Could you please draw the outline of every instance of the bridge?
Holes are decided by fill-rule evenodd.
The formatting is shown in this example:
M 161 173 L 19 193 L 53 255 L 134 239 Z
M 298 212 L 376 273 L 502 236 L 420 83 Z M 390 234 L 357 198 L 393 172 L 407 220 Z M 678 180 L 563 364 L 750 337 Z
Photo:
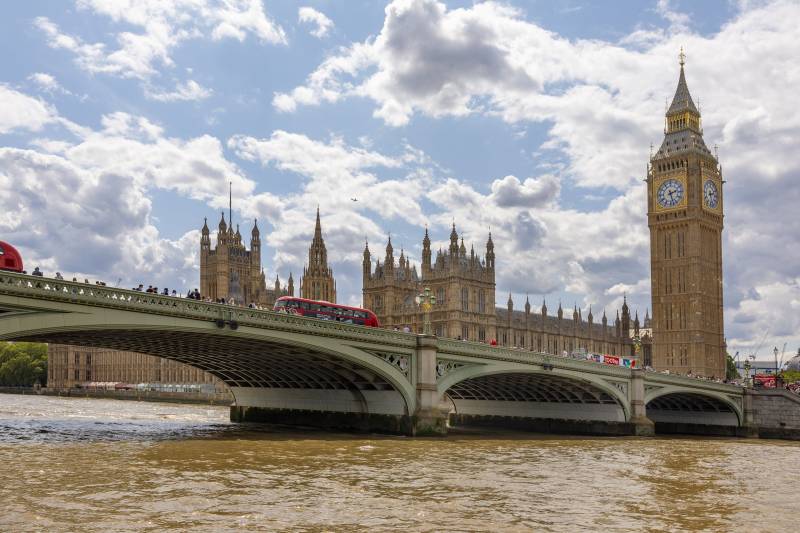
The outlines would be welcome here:
M 174 360 L 205 370 L 223 380 L 232 391 L 231 419 L 415 435 L 443 435 L 452 426 L 495 426 L 564 433 L 627 435 L 652 435 L 654 430 L 733 435 L 749 433 L 753 416 L 743 387 L 586 361 L 542 353 L 352 325 L 254 309 L 0 271 L 0 340 L 58 343 L 134 351 Z

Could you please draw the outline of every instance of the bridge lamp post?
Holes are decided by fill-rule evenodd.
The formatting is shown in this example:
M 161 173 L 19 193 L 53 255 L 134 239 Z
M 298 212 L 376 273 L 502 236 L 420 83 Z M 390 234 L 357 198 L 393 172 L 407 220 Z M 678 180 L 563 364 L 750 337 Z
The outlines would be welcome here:
M 436 303 L 436 298 L 429 287 L 426 287 L 415 299 L 416 303 L 420 306 L 423 312 L 423 335 L 429 336 L 433 334 L 431 324 L 431 309 Z
M 750 376 L 751 364 L 749 359 L 746 359 L 744 363 L 744 367 L 745 377 L 744 375 L 745 381 L 745 387 L 748 387 L 750 383 Z
M 773 351 L 775 364 L 774 381 L 776 390 L 778 387 L 778 349 L 776 345 Z

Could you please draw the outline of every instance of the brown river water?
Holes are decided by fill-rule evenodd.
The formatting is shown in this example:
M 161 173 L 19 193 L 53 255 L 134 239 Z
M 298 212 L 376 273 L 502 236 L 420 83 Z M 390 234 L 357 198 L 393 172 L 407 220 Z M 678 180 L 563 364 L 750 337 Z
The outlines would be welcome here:
M 227 408 L 93 399 L 60 398 L 0 394 L 0 531 L 275 531 L 800 531 L 800 442 L 685 438 L 568 438 L 515 433 L 451 436 L 441 440 L 340 434 L 229 424 Z

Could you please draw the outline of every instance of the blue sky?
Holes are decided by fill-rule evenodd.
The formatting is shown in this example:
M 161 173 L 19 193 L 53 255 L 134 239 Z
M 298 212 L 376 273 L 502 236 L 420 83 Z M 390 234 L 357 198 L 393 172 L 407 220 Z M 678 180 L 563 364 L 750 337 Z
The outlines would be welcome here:
M 265 245 L 263 259 L 269 279 L 301 273 L 318 206 L 342 301 L 360 302 L 360 255 L 367 237 L 374 257 L 382 257 L 387 234 L 417 262 L 424 226 L 429 226 L 435 245 L 445 243 L 452 220 L 481 256 L 490 226 L 498 249 L 498 304 L 505 305 L 509 291 L 520 309 L 528 293 L 536 309 L 544 297 L 553 311 L 559 302 L 613 315 L 625 294 L 642 315 L 649 306 L 649 254 L 643 183 L 650 145 L 662 141 L 664 100 L 672 96 L 678 76 L 677 52 L 685 46 L 689 87 L 702 108 L 707 145 L 718 144 L 726 183 L 725 277 L 726 331 L 731 349 L 751 350 L 766 330 L 769 344 L 800 344 L 800 268 L 796 145 L 800 128 L 793 88 L 798 84 L 800 6 L 793 2 L 454 2 L 400 0 L 387 4 L 363 1 L 287 2 L 248 0 L 111 1 L 79 0 L 72 2 L 16 2 L 0 7 L 0 44 L 7 52 L 0 61 L 0 198 L 0 236 L 22 248 L 30 266 L 130 285 L 141 282 L 186 289 L 197 285 L 198 232 L 205 216 L 214 229 L 227 202 L 227 181 L 234 181 L 234 218 L 246 236 L 257 216 Z

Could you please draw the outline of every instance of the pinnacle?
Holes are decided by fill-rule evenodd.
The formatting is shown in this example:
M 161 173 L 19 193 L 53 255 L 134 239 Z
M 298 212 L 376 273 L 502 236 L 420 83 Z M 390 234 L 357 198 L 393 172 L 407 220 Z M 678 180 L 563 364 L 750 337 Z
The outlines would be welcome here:
M 699 110 L 695 105 L 691 97 L 686 80 L 684 71 L 685 55 L 681 51 L 680 70 L 679 81 L 671 104 L 666 113 L 668 115 L 684 111 L 691 111 L 699 115 Z

